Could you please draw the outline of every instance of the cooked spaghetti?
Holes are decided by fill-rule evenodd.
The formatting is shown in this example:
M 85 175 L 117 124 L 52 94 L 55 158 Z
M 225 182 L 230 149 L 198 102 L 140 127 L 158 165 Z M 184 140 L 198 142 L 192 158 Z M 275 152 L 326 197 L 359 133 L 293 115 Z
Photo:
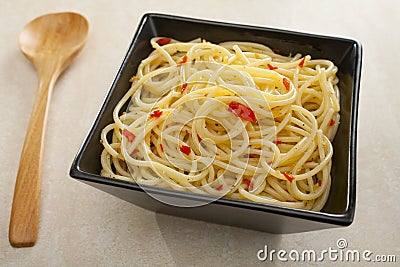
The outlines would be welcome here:
M 215 44 L 198 39 L 190 42 L 182 42 L 163 37 L 150 40 L 154 51 L 140 63 L 136 75 L 131 78 L 132 86 L 115 107 L 113 114 L 114 122 L 103 129 L 101 139 L 104 149 L 101 156 L 102 176 L 148 185 L 221 197 L 226 197 L 288 207 L 318 211 L 322 209 L 328 197 L 331 183 L 331 160 L 333 151 L 331 142 L 339 124 L 339 96 L 337 68 L 330 60 L 312 59 L 310 55 L 282 56 L 263 44 L 234 41 Z

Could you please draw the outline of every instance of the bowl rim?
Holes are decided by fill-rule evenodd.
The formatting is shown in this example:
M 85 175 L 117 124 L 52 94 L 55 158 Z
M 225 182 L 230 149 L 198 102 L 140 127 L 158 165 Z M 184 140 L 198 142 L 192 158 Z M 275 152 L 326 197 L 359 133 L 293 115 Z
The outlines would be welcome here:
M 357 146 L 357 126 L 359 95 L 361 75 L 362 57 L 362 44 L 357 40 L 348 38 L 275 28 L 261 26 L 227 22 L 223 22 L 198 18 L 194 18 L 168 14 L 151 12 L 149 13 L 144 13 L 137 27 L 134 35 L 116 75 L 113 80 L 89 130 L 72 163 L 69 173 L 71 177 L 85 182 L 89 182 L 147 193 L 148 192 L 173 197 L 204 201 L 214 200 L 209 204 L 222 205 L 253 210 L 313 221 L 344 226 L 349 226 L 353 221 L 355 213 L 356 197 L 356 168 Z M 355 50 L 354 75 L 352 82 L 353 86 L 349 126 L 349 153 L 347 203 L 346 210 L 342 213 L 338 214 L 297 209 L 261 203 L 222 197 L 217 199 L 215 197 L 189 192 L 182 192 L 175 190 L 143 185 L 105 177 L 98 174 L 91 173 L 81 170 L 80 165 L 84 152 L 87 148 L 101 117 L 119 79 L 124 68 L 128 63 L 129 53 L 134 47 L 141 31 L 147 21 L 153 18 L 159 18 L 189 22 L 194 22 L 220 26 L 264 31 L 308 37 L 351 42 Z

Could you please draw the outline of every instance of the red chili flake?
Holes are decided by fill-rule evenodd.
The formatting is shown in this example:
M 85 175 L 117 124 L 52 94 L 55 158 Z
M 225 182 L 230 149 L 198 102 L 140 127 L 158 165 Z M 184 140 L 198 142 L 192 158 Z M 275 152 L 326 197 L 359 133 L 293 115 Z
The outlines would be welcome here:
M 188 146 L 181 146 L 180 149 L 181 152 L 187 155 L 189 155 L 191 151 L 191 148 Z
M 283 172 L 283 174 L 288 181 L 291 182 L 294 180 L 294 177 L 288 173 L 287 172 Z
M 185 133 L 188 134 L 189 134 L 189 132 L 186 128 Z
M 129 142 L 133 142 L 136 137 L 135 134 L 134 134 L 128 130 L 127 129 L 123 129 L 122 134 L 127 138 Z
M 188 85 L 186 84 L 188 83 L 184 83 L 181 87 L 181 92 L 183 93 L 186 89 Z
M 329 126 L 333 126 L 335 124 L 335 120 L 331 119 L 329 123 Z
M 135 148 L 130 154 L 130 156 L 131 156 L 135 155 L 138 151 L 139 150 Z
M 164 148 L 162 144 L 160 144 L 161 151 L 164 152 Z
M 301 69 L 304 65 L 305 61 L 305 57 L 303 57 L 303 58 L 298 65 Z
M 273 161 L 271 161 L 266 164 L 271 165 L 273 164 Z
M 283 83 L 286 89 L 289 90 L 290 88 L 290 83 L 289 79 L 285 78 L 283 78 Z
M 253 153 L 249 155 L 251 159 L 252 158 L 257 158 L 261 156 L 257 154 L 253 154 Z
M 245 184 L 250 188 L 251 183 L 250 180 L 246 179 L 243 179 L 243 183 Z
M 281 53 L 280 49 L 273 49 L 273 52 L 277 54 L 280 54 Z
M 280 140 L 275 140 L 271 142 L 275 143 L 274 144 L 278 145 L 282 144 L 282 141 Z
M 165 45 L 170 43 L 172 41 L 170 40 L 172 39 L 168 38 L 162 37 L 164 38 L 160 38 L 155 42 L 160 45 Z
M 179 62 L 180 65 L 186 63 L 187 61 L 187 55 L 184 55 L 181 61 L 182 62 Z
M 268 66 L 269 70 L 274 70 L 279 68 L 270 64 L 267 64 L 267 68 Z
M 217 191 L 221 191 L 223 189 L 223 185 L 221 185 L 215 188 Z
M 234 101 L 229 104 L 228 111 L 232 112 L 235 116 L 251 122 L 257 122 L 255 115 L 252 109 L 238 102 Z
M 150 118 L 159 118 L 162 114 L 163 112 L 159 110 L 154 110 L 152 114 L 151 113 Z
M 202 140 L 202 138 L 197 134 L 198 141 L 201 142 Z
M 322 184 L 322 180 L 318 180 L 318 185 L 321 186 Z

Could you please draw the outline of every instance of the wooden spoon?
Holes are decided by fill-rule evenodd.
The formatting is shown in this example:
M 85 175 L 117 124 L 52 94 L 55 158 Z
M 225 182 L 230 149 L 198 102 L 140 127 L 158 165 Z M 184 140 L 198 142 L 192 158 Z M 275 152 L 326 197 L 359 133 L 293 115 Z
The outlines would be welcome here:
M 50 14 L 36 18 L 25 26 L 19 37 L 19 46 L 24 55 L 32 62 L 36 69 L 39 77 L 39 84 L 22 151 L 15 187 L 9 230 L 9 240 L 11 245 L 15 247 L 24 247 L 33 246 L 37 239 L 41 184 L 41 165 L 47 113 L 53 88 L 58 77 L 84 47 L 88 33 L 88 22 L 84 17 L 75 13 L 67 12 Z

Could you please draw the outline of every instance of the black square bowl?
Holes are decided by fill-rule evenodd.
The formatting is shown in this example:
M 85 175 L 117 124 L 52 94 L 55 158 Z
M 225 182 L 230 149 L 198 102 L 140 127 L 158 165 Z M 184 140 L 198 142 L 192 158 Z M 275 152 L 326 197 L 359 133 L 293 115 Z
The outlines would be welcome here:
M 70 176 L 85 183 L 149 210 L 162 213 L 274 233 L 293 233 L 351 225 L 354 217 L 356 197 L 356 156 L 357 114 L 362 55 L 361 45 L 356 40 L 267 28 L 210 21 L 160 14 L 144 14 L 122 64 L 94 122 L 70 169 Z M 161 198 L 172 200 L 207 201 L 208 196 L 153 187 L 144 186 L 100 176 L 101 165 L 100 157 L 103 147 L 99 140 L 102 129 L 113 121 L 112 112 L 117 103 L 130 87 L 129 79 L 135 74 L 139 64 L 152 50 L 148 40 L 157 36 L 165 36 L 183 41 L 187 41 L 200 37 L 215 43 L 232 40 L 257 42 L 279 50 L 281 54 L 298 53 L 309 54 L 314 58 L 322 58 L 331 60 L 338 67 L 341 112 L 341 122 L 336 136 L 333 142 L 334 152 L 331 171 L 332 183 L 328 201 L 320 212 L 307 211 L 226 198 L 221 198 L 202 206 L 186 208 L 169 205 L 150 197 L 146 192 Z

